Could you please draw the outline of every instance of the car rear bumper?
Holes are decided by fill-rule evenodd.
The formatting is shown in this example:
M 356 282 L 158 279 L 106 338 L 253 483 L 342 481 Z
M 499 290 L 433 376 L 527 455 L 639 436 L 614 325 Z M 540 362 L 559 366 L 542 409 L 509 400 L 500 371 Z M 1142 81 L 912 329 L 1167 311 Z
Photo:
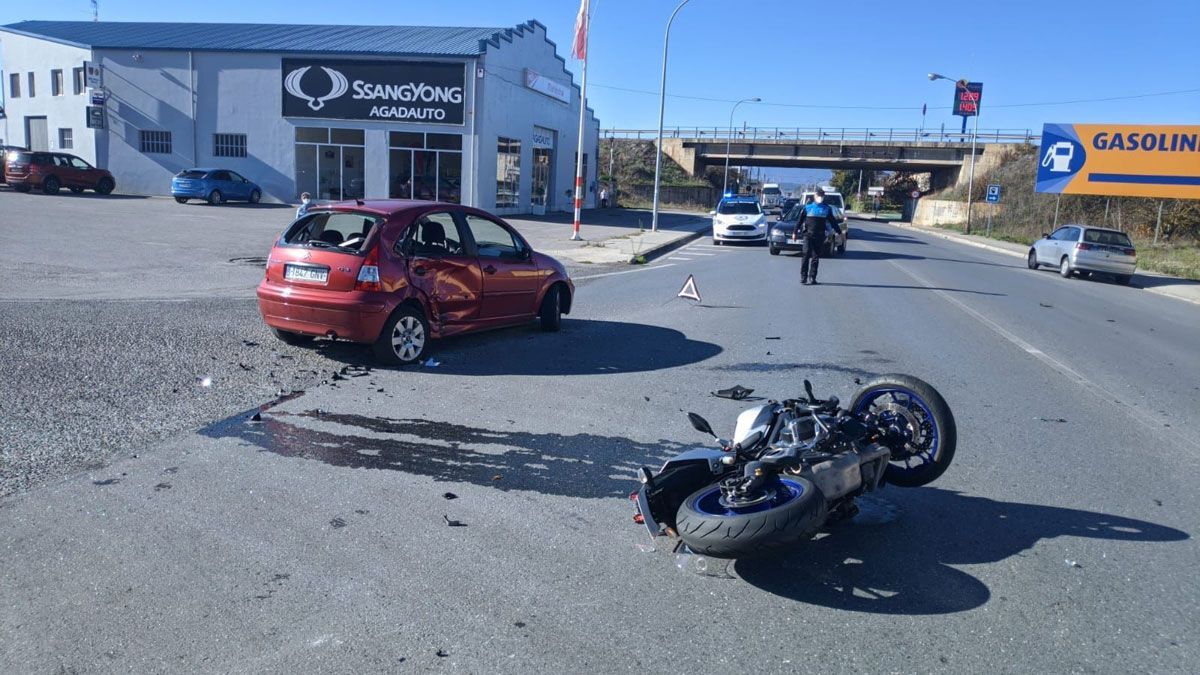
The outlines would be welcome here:
M 324 336 L 333 333 L 337 338 L 357 342 L 369 343 L 375 341 L 389 315 L 390 306 L 380 294 L 354 291 L 346 292 L 303 289 L 288 285 L 265 281 L 259 285 L 256 293 L 261 313 L 266 323 L 273 328 L 299 333 Z
M 1073 268 L 1079 270 L 1125 275 L 1133 275 L 1136 269 L 1136 261 L 1116 260 L 1099 257 L 1076 255 L 1073 261 Z
M 776 248 L 784 250 L 803 250 L 804 243 L 802 239 L 794 239 L 785 235 L 771 235 L 769 238 L 769 243 Z
M 197 198 L 207 198 L 209 192 L 202 188 L 176 188 L 172 187 L 172 197 Z

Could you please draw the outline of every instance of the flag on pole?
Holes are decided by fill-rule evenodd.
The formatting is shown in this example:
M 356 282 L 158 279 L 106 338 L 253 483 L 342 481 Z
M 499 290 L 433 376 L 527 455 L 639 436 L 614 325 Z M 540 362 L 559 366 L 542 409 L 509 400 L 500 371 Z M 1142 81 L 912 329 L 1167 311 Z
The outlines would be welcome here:
M 581 0 L 581 3 L 575 24 L 574 39 L 572 53 L 575 58 L 579 60 L 586 60 L 587 56 L 587 41 L 589 26 L 589 17 L 588 8 L 589 0 Z

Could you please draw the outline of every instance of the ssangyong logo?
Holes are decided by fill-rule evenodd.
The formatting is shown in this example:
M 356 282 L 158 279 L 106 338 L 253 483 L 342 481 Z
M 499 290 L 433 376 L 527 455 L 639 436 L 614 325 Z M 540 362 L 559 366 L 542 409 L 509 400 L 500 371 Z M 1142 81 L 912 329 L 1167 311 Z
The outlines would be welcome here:
M 305 66 L 291 72 L 285 79 L 284 85 L 286 90 L 292 95 L 305 101 L 312 110 L 317 111 L 324 107 L 325 101 L 335 99 L 346 93 L 349 87 L 347 79 L 342 73 L 325 66 L 320 67 L 327 74 L 331 81 L 331 89 L 329 93 L 323 96 L 317 97 L 310 96 L 303 91 L 300 84 L 302 78 L 311 68 L 311 66 Z

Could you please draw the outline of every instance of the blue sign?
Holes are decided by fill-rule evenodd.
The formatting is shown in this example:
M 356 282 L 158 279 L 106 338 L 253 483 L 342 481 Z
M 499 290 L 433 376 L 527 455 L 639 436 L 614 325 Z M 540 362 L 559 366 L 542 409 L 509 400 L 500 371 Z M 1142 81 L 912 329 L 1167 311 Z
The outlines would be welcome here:
M 987 187 L 986 201 L 989 203 L 996 203 L 1000 202 L 1001 192 L 1001 186 L 998 184 L 989 184 Z

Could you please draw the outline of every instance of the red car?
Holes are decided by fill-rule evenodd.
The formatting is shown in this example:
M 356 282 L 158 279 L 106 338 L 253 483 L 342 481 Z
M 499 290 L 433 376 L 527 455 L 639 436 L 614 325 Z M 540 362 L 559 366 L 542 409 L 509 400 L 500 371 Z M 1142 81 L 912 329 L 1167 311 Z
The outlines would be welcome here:
M 551 257 L 536 252 L 504 221 L 481 210 L 454 204 L 401 200 L 359 200 L 315 208 L 289 226 L 271 250 L 264 280 L 257 289 L 260 311 L 278 338 L 290 344 L 304 343 L 320 336 L 371 344 L 378 359 L 393 366 L 413 363 L 423 358 L 431 339 L 539 320 L 543 330 L 557 331 L 563 314 L 569 313 L 575 289 L 563 266 Z
M 87 189 L 106 195 L 112 192 L 115 187 L 115 181 L 111 173 L 106 170 L 93 167 L 83 159 L 70 154 L 39 151 L 20 151 L 12 155 L 5 166 L 5 180 L 12 188 L 21 192 L 28 192 L 35 187 L 47 194 L 56 194 L 63 186 L 78 194 Z

